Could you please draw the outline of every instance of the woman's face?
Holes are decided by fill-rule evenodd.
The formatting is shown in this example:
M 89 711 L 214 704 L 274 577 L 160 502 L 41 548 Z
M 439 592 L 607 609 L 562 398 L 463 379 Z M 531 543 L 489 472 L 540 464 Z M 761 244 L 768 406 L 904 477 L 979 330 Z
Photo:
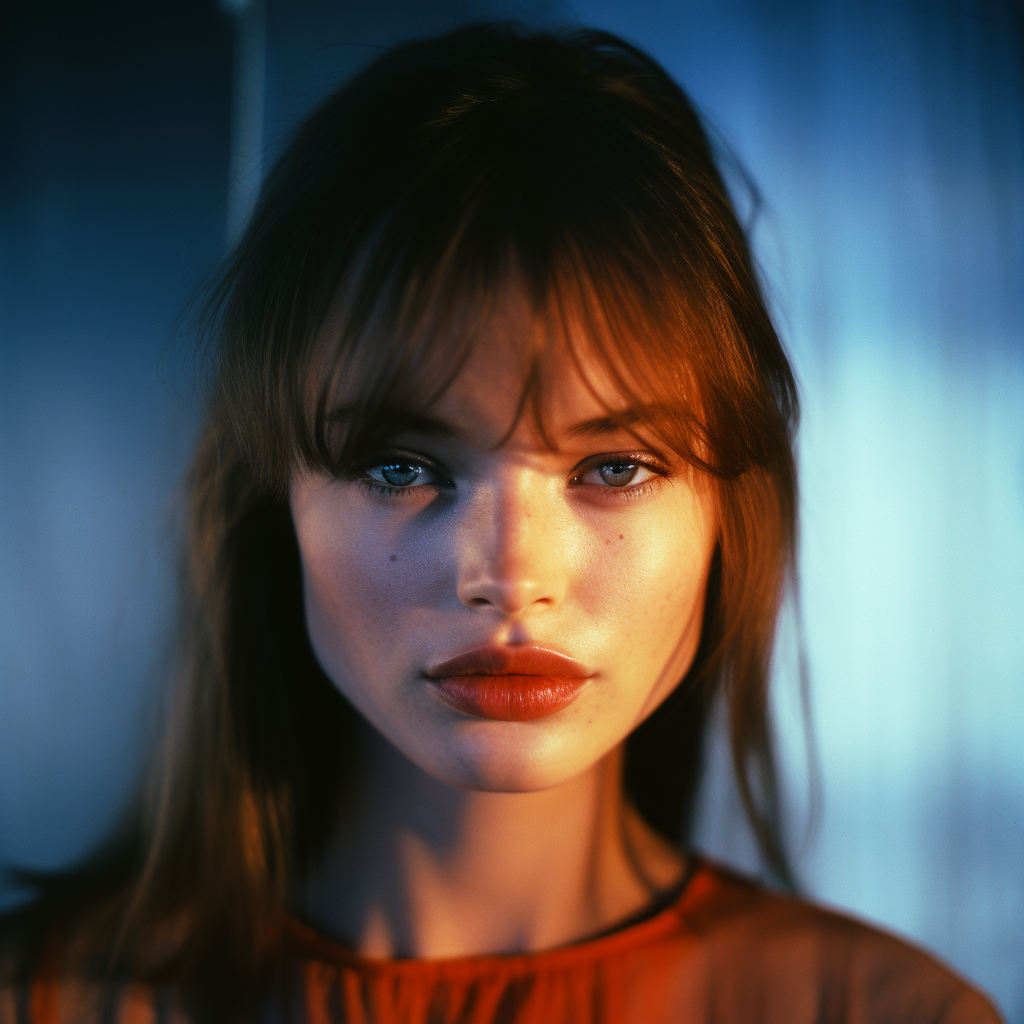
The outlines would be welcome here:
M 525 372 L 522 340 L 533 324 L 523 304 L 510 300 L 482 333 L 469 362 L 420 428 L 402 433 L 367 461 L 355 480 L 298 472 L 292 479 L 290 500 L 302 561 L 306 615 L 312 646 L 329 679 L 374 726 L 420 768 L 449 785 L 495 791 L 533 791 L 557 785 L 588 769 L 618 745 L 674 689 L 693 659 L 700 634 L 705 588 L 718 527 L 710 488 L 676 458 L 612 425 L 568 358 L 552 357 L 545 367 L 544 423 L 552 451 L 528 413 L 515 420 Z M 615 390 L 596 386 L 612 409 L 624 407 Z

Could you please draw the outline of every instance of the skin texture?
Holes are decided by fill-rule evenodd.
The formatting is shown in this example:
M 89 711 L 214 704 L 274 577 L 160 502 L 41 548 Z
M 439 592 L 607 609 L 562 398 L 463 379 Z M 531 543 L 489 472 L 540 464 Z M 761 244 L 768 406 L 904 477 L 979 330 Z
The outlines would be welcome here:
M 544 363 L 546 444 L 529 414 L 515 418 L 527 365 L 523 341 L 531 327 L 529 312 L 513 291 L 484 329 L 464 370 L 431 411 L 442 431 L 403 433 L 350 480 L 296 471 L 291 485 L 291 506 L 302 559 L 307 623 L 314 650 L 327 675 L 373 727 L 366 730 L 362 781 L 340 815 L 336 840 L 299 899 L 300 912 L 367 954 L 441 956 L 544 948 L 583 938 L 637 913 L 682 875 L 683 858 L 661 841 L 624 805 L 621 784 L 622 742 L 677 685 L 696 652 L 707 576 L 718 529 L 710 488 L 675 458 L 625 431 L 595 428 L 607 413 L 566 355 L 552 354 Z M 529 721 L 495 721 L 472 717 L 449 706 L 423 676 L 430 666 L 485 643 L 540 646 L 574 657 L 592 673 L 576 700 L 554 714 Z M 613 409 L 623 404 L 592 366 L 583 368 Z

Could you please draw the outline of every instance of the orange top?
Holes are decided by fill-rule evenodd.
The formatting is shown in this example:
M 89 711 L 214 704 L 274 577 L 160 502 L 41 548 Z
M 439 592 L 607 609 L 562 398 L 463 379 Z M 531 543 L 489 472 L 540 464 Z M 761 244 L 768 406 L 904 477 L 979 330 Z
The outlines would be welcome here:
M 290 917 L 285 927 L 296 980 L 283 1004 L 268 1005 L 261 1021 L 301 1024 L 638 1024 L 717 1022 L 724 1024 L 786 1024 L 891 1022 L 895 1024 L 998 1024 L 1000 1018 L 988 1001 L 932 958 L 896 938 L 841 915 L 765 890 L 718 867 L 700 862 L 677 899 L 647 919 L 592 940 L 540 953 L 433 960 L 369 960 Z M 82 1010 L 71 1011 L 70 995 L 40 981 L 23 999 L 0 999 L 0 1022 L 83 1022 Z M 88 1018 L 125 1024 L 153 1024 L 178 1020 L 167 1001 L 124 990 L 111 1007 Z

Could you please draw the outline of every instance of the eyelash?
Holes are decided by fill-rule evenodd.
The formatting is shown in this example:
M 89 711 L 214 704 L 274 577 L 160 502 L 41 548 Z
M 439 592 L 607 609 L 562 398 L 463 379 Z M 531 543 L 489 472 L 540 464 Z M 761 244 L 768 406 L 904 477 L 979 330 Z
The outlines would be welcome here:
M 371 478 L 360 478 L 358 482 L 362 485 L 369 494 L 378 497 L 390 499 L 400 499 L 426 487 L 431 485 L 421 485 L 404 487 L 382 483 Z
M 632 501 L 644 498 L 659 485 L 669 473 L 669 469 L 662 462 L 651 457 L 648 453 L 634 452 L 603 454 L 588 461 L 570 475 L 570 483 L 594 488 L 600 492 L 602 500 L 623 501 Z M 581 483 L 580 478 L 589 471 L 613 464 L 630 465 L 646 469 L 652 473 L 650 478 L 638 484 L 627 484 L 621 487 L 594 485 Z
M 616 501 L 628 501 L 637 500 L 649 494 L 669 473 L 669 469 L 646 453 L 616 453 L 611 455 L 603 454 L 574 469 L 570 475 L 569 482 L 578 486 L 593 487 L 602 492 L 602 497 Z M 387 499 L 402 498 L 428 486 L 446 490 L 453 489 L 455 484 L 446 478 L 434 464 L 420 456 L 413 456 L 396 453 L 389 458 L 377 459 L 364 465 L 361 475 L 354 478 L 372 496 Z M 639 484 L 619 487 L 580 483 L 580 478 L 588 471 L 616 463 L 624 465 L 633 465 L 647 469 L 654 475 Z M 391 485 L 366 475 L 372 469 L 390 463 L 419 467 L 440 477 L 443 482 L 439 484 L 410 486 Z
M 398 452 L 393 452 L 364 463 L 361 469 L 351 478 L 373 496 L 388 499 L 399 499 L 431 485 L 437 489 L 454 489 L 454 483 L 446 478 L 436 465 L 424 457 Z M 368 476 L 369 470 L 390 464 L 421 468 L 441 479 L 442 483 L 430 485 L 407 486 L 391 485 Z

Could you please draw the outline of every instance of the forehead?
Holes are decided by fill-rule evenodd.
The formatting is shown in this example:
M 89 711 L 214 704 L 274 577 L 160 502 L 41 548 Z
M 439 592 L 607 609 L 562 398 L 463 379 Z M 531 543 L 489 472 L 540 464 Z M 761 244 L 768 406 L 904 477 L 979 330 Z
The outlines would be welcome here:
M 611 420 L 636 421 L 636 400 L 647 398 L 631 388 L 628 395 L 598 352 L 578 316 L 551 317 L 550 310 L 537 311 L 520 289 L 509 288 L 497 298 L 487 316 L 482 319 L 470 340 L 461 369 L 430 409 L 431 418 L 451 427 L 457 433 L 487 447 L 522 444 L 556 447 L 588 435 L 609 431 L 615 427 Z
M 356 329 L 343 313 L 336 333 L 326 325 L 318 372 L 314 363 L 309 423 L 326 425 L 315 465 L 343 464 L 409 431 L 457 436 L 489 449 L 512 444 L 556 451 L 582 438 L 624 432 L 682 454 L 690 447 L 696 391 L 679 331 L 638 304 L 607 303 L 596 287 L 554 286 L 544 295 L 532 294 L 515 273 L 500 276 L 497 287 L 451 291 L 423 315 L 410 318 L 391 312 L 396 305 L 381 301 L 376 315 Z

